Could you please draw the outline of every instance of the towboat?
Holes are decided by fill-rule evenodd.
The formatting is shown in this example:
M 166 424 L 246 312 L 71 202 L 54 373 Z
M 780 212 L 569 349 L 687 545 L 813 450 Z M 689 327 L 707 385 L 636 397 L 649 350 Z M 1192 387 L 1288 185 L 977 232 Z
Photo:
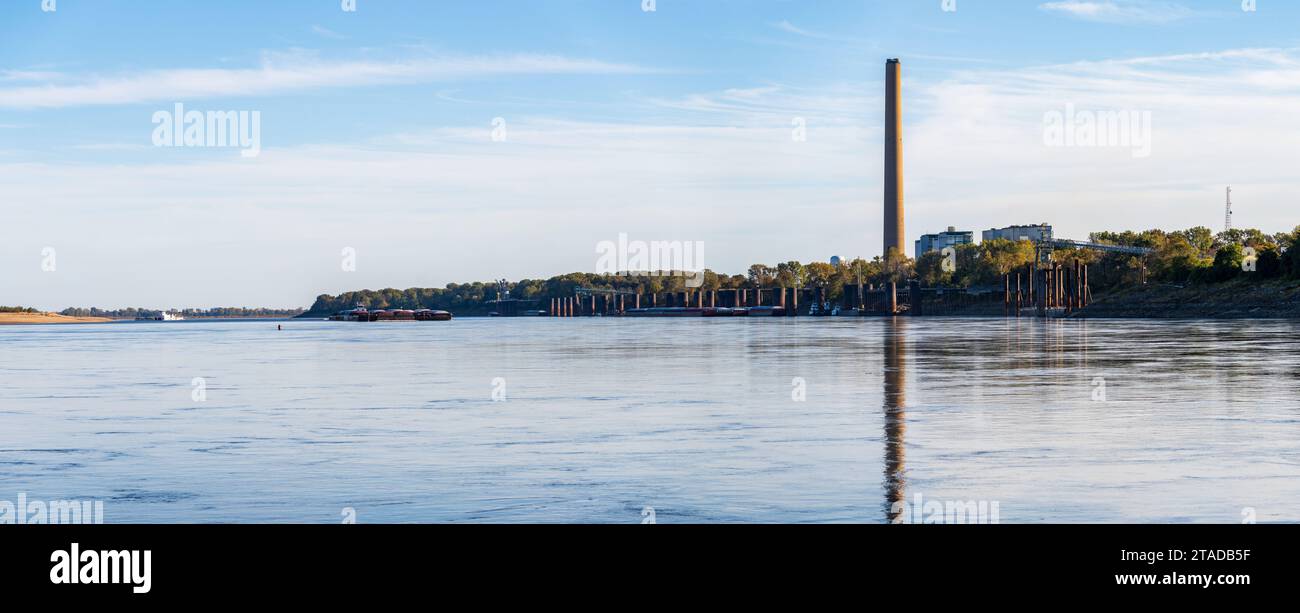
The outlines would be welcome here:
M 341 311 L 329 317 L 330 321 L 370 321 L 369 311 L 363 307 L 358 307 L 353 309 Z

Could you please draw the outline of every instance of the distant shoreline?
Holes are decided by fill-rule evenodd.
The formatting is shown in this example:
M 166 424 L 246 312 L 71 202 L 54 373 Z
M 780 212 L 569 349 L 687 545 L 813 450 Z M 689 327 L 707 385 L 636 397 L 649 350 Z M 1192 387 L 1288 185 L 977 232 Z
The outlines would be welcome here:
M 37 324 L 66 324 L 89 323 L 108 323 L 116 320 L 110 318 L 102 317 L 74 317 L 61 315 L 54 313 L 0 313 L 0 325 Z

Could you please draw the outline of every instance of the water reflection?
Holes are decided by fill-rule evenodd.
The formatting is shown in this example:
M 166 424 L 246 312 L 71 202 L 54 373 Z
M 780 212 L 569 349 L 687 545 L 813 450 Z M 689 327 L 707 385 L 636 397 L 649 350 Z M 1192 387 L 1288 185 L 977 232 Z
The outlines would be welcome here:
M 884 507 L 887 521 L 894 523 L 904 511 L 905 487 L 905 418 L 906 400 L 905 395 L 906 375 L 905 342 L 907 322 L 905 318 L 894 317 L 886 324 L 883 342 L 884 362 L 883 385 L 883 405 L 885 438 L 884 471 L 884 485 L 886 496 Z

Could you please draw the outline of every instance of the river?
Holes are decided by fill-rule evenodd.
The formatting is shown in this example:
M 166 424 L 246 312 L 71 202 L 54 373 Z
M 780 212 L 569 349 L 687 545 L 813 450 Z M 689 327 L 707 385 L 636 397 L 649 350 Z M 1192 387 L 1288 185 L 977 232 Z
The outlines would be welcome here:
M 984 503 L 981 521 L 1019 522 L 1300 522 L 1300 322 L 899 318 L 645 319 L 463 319 L 448 322 L 196 321 L 0 327 L 0 499 L 103 500 L 105 522 L 644 522 L 923 522 L 925 504 Z

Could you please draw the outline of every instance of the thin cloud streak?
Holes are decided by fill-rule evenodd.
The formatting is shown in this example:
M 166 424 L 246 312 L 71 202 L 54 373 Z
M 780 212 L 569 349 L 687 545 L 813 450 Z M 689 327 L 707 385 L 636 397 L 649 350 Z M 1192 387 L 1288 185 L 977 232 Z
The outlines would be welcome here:
M 489 76 L 583 74 L 590 75 L 645 74 L 659 71 L 639 66 L 552 55 L 519 54 L 504 56 L 446 56 L 385 62 L 369 61 L 327 61 L 308 54 L 266 55 L 260 67 L 244 69 L 176 69 L 144 71 L 136 74 L 81 78 L 70 83 L 51 82 L 0 89 L 0 108 L 19 109 L 54 108 L 97 105 L 114 105 L 212 97 L 244 97 L 273 95 L 322 88 L 427 82 Z
M 1166 23 L 1187 18 L 1197 14 L 1192 10 L 1178 3 L 1140 0 L 1106 0 L 1102 1 L 1082 0 L 1060 0 L 1039 4 L 1040 10 L 1061 14 L 1073 18 L 1088 21 L 1116 24 L 1151 24 Z

